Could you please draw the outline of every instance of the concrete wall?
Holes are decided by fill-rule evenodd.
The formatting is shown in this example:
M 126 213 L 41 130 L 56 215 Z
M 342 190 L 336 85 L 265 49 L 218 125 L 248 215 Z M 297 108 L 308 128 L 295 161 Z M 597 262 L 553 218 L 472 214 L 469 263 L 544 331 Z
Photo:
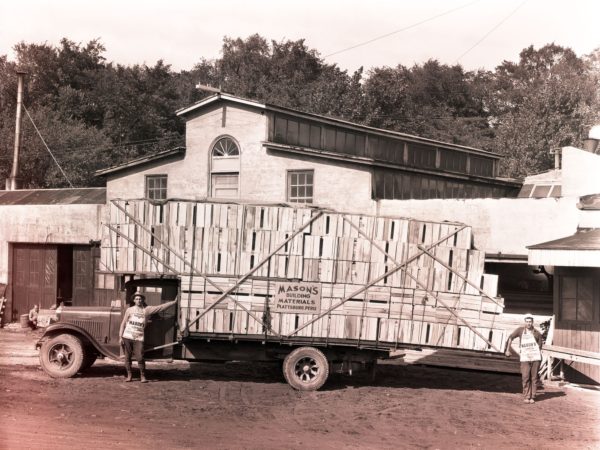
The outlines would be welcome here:
M 144 196 L 145 175 L 154 174 L 168 174 L 168 198 L 200 199 L 210 195 L 210 149 L 218 138 L 225 135 L 232 137 L 240 144 L 240 199 L 253 202 L 285 202 L 287 194 L 287 171 L 292 170 L 314 170 L 314 203 L 320 206 L 336 208 L 341 210 L 374 213 L 375 204 L 371 199 L 371 170 L 357 166 L 338 163 L 326 163 L 317 159 L 269 151 L 262 144 L 267 138 L 267 118 L 260 109 L 227 105 L 225 127 L 222 121 L 222 107 L 215 105 L 188 119 L 186 126 L 186 154 L 184 160 L 160 164 L 146 165 L 142 169 L 124 171 L 109 177 L 107 184 L 107 198 L 140 198 Z
M 600 155 L 594 154 L 590 152 L 572 147 L 564 147 L 562 150 L 562 195 L 566 197 L 580 196 L 600 193 Z
M 472 226 L 475 247 L 490 253 L 498 253 L 527 255 L 526 246 L 564 237 L 574 233 L 578 224 L 580 211 L 576 208 L 577 198 L 560 198 L 558 199 L 480 199 L 458 200 L 407 200 L 403 201 L 383 200 L 378 203 L 378 214 L 409 217 L 418 219 L 440 221 L 446 220 L 460 222 Z
M 104 205 L 29 205 L 25 206 L 4 205 L 0 207 L 0 283 L 8 283 L 8 247 L 9 243 L 64 244 L 88 244 L 90 240 L 99 240 L 101 236 L 101 227 L 100 223 L 104 213 Z

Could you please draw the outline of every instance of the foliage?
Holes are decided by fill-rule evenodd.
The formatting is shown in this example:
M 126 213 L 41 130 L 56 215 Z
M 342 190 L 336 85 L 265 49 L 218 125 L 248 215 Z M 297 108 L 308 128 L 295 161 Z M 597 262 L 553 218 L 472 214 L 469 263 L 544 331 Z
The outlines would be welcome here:
M 208 94 L 196 88 L 197 84 L 211 85 L 238 96 L 406 133 L 495 151 L 504 155 L 503 175 L 519 177 L 551 168 L 552 160 L 548 150 L 566 145 L 578 145 L 589 128 L 600 120 L 600 49 L 584 58 L 577 57 L 570 49 L 551 44 L 537 50 L 530 46 L 522 51 L 518 62 L 503 62 L 493 71 L 466 72 L 460 65 L 446 65 L 433 60 L 411 66 L 377 67 L 364 74 L 362 68 L 350 74 L 333 64 L 326 63 L 317 50 L 308 48 L 304 40 L 275 42 L 256 34 L 245 39 L 224 37 L 221 57 L 216 60 L 201 59 L 192 69 L 176 72 L 161 59 L 152 66 L 146 64 L 127 66 L 106 62 L 104 46 L 97 38 L 84 45 L 63 38 L 59 45 L 19 43 L 15 46 L 15 62 L 0 54 L 0 177 L 7 178 L 12 159 L 17 68 L 26 71 L 25 105 L 75 186 L 95 185 L 101 182 L 93 176 L 93 170 L 184 143 L 184 124 L 174 111 L 199 100 Z M 22 174 L 28 187 L 55 187 L 67 185 L 26 117 L 23 128 Z

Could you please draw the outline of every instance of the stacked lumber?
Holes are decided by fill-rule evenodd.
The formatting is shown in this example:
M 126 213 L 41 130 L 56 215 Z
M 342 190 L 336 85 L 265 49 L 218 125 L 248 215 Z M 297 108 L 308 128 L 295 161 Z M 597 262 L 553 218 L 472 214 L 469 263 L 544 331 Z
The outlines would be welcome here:
M 501 323 L 503 300 L 497 296 L 497 277 L 484 273 L 484 253 L 471 248 L 471 229 L 462 224 L 325 212 L 314 209 L 193 201 L 169 201 L 163 204 L 153 204 L 144 200 L 125 200 L 111 203 L 101 250 L 101 264 L 110 271 L 123 273 L 176 274 L 181 280 L 180 327 L 192 332 L 305 337 L 330 340 L 340 339 L 394 346 L 400 344 L 480 350 L 501 349 L 509 329 Z M 277 291 L 292 289 L 314 289 L 318 296 L 306 295 L 304 303 L 311 303 L 310 313 L 300 307 L 280 306 Z M 220 294 L 231 291 L 225 298 Z

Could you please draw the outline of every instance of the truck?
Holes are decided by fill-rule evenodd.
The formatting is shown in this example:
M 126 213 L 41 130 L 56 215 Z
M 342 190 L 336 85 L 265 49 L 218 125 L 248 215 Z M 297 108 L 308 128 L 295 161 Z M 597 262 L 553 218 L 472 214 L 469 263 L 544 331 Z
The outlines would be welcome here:
M 323 386 L 331 372 L 351 373 L 361 368 L 373 371 L 378 360 L 397 356 L 406 348 L 451 348 L 498 355 L 514 323 L 503 319 L 503 299 L 497 295 L 497 277 L 483 272 L 483 252 L 472 247 L 471 228 L 463 224 L 342 213 L 307 206 L 261 205 L 194 200 L 170 200 L 155 203 L 146 199 L 111 200 L 105 219 L 100 262 L 103 272 L 122 280 L 120 297 L 105 306 L 59 308 L 58 321 L 48 327 L 38 343 L 42 369 L 52 377 L 71 377 L 91 367 L 97 358 L 122 359 L 118 331 L 127 305 L 134 292 L 144 292 L 150 305 L 178 299 L 177 306 L 151 317 L 146 327 L 145 352 L 147 359 L 166 359 L 193 361 L 279 361 L 286 381 L 297 390 L 316 390 Z

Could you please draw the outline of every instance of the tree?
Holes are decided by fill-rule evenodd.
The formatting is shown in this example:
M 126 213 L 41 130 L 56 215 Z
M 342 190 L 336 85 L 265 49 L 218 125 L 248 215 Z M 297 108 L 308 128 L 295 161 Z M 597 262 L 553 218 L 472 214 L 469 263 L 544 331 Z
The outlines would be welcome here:
M 576 56 L 573 50 L 550 44 L 536 50 L 531 46 L 521 51 L 519 63 L 505 62 L 497 67 L 493 77 L 491 94 L 488 102 L 495 130 L 494 149 L 505 156 L 502 166 L 503 174 L 514 177 L 521 177 L 553 168 L 553 160 L 550 150 L 570 145 L 578 145 L 585 136 L 586 129 L 590 121 L 590 106 L 596 104 L 598 92 L 597 85 L 590 73 L 583 59 Z
M 404 66 L 376 68 L 369 72 L 368 77 L 364 84 L 365 106 L 365 122 L 370 125 L 435 139 L 461 144 L 479 146 L 486 144 L 489 134 L 489 126 L 480 87 L 483 77 L 480 73 L 465 72 L 460 65 L 453 66 L 443 65 L 434 59 L 420 65 L 415 65 L 410 69 Z

